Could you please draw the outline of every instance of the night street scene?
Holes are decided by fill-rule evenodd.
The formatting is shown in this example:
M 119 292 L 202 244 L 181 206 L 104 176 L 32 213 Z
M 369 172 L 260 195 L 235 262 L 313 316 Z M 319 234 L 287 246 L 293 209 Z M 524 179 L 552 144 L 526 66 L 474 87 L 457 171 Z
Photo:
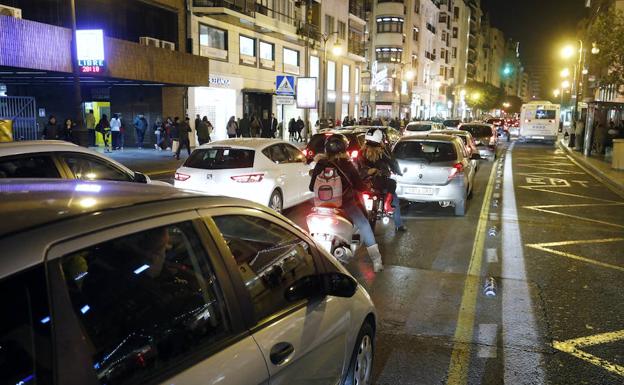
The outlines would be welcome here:
M 624 0 L 0 0 L 0 385 L 403 385 L 624 385 Z

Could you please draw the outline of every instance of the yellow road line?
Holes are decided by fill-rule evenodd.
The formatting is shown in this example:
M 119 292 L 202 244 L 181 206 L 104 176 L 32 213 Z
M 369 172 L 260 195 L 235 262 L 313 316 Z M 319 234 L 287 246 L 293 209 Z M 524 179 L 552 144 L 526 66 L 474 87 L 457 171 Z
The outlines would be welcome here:
M 624 241 L 624 238 L 619 237 L 615 238 L 606 238 L 598 239 L 582 240 L 564 241 L 552 242 L 532 244 L 528 244 L 527 246 L 539 246 L 546 247 L 559 246 L 563 246 L 579 244 L 607 243 L 610 242 Z
M 602 221 L 585 217 L 564 213 L 558 211 L 550 210 L 543 209 L 538 206 L 526 206 L 525 208 L 536 211 L 548 213 L 576 219 L 591 222 L 622 228 L 624 228 L 624 225 L 616 224 L 610 222 Z
M 574 254 L 551 249 L 540 244 L 526 244 L 525 246 L 550 253 L 568 258 L 579 261 L 591 264 L 606 268 L 612 269 L 624 272 L 624 267 L 619 266 L 606 263 L 580 256 Z
M 608 343 L 624 339 L 624 330 L 620 330 L 620 331 L 604 333 L 592 336 L 583 337 L 572 339 L 565 341 L 553 341 L 553 347 L 563 352 L 570 354 L 575 357 L 590 363 L 617 375 L 624 377 L 624 366 L 615 364 L 610 362 L 605 359 L 596 356 L 579 349 L 581 347 L 592 346 L 600 344 Z
M 491 198 L 494 184 L 497 161 L 492 168 L 486 189 L 472 250 L 470 262 L 464 286 L 454 337 L 454 344 L 448 371 L 448 375 L 446 384 L 451 385 L 458 385 L 466 383 L 470 358 L 471 344 L 474 332 L 474 322 L 476 310 L 477 295 L 479 290 L 480 277 L 487 226 Z

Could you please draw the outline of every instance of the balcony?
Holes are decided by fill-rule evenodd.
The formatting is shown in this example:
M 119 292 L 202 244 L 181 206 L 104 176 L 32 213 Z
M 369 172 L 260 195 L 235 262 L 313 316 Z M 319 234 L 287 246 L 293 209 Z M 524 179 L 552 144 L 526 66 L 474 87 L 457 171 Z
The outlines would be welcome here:
M 255 17 L 255 13 L 256 5 L 254 1 L 250 0 L 193 0 L 193 8 L 202 8 L 200 11 L 204 13 L 212 14 L 221 12 L 219 8 L 236 12 L 249 17 Z
M 355 16 L 363 21 L 366 21 L 366 11 L 363 0 L 349 0 L 349 13 L 354 16 Z
M 300 36 L 305 37 L 309 37 L 309 38 L 320 42 L 321 40 L 321 31 L 319 26 L 312 24 L 305 23 L 301 23 L 297 29 L 297 34 Z
M 365 44 L 364 40 L 363 35 L 350 31 L 348 38 L 348 52 L 357 56 L 365 57 Z

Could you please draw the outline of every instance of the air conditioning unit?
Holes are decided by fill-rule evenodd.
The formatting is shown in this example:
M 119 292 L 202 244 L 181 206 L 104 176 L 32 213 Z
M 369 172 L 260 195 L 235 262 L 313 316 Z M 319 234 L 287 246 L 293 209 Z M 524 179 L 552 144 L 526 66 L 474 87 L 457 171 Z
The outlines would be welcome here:
M 160 47 L 160 41 L 161 40 L 150 37 L 140 37 L 139 40 L 140 44 L 143 45 L 150 46 L 158 48 Z
M 22 10 L 18 8 L 11 7 L 4 5 L 0 4 L 0 15 L 9 16 L 20 19 L 22 18 Z
M 175 43 L 167 41 L 161 40 L 160 43 L 160 47 L 166 49 L 174 51 L 175 49 Z

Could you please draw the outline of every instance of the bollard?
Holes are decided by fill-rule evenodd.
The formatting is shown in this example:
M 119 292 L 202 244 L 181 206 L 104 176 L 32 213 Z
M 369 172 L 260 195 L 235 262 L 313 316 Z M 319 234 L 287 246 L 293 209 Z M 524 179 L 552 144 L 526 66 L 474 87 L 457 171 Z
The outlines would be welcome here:
M 491 237 L 493 237 L 497 235 L 497 230 L 496 226 L 492 226 L 488 231 L 488 235 Z
M 494 208 L 498 208 L 499 204 L 499 203 L 498 199 L 494 199 L 492 202 L 493 209 Z
M 492 297 L 496 296 L 497 288 L 496 282 L 494 278 L 492 277 L 488 277 L 485 282 L 483 292 L 486 296 L 491 297 Z

